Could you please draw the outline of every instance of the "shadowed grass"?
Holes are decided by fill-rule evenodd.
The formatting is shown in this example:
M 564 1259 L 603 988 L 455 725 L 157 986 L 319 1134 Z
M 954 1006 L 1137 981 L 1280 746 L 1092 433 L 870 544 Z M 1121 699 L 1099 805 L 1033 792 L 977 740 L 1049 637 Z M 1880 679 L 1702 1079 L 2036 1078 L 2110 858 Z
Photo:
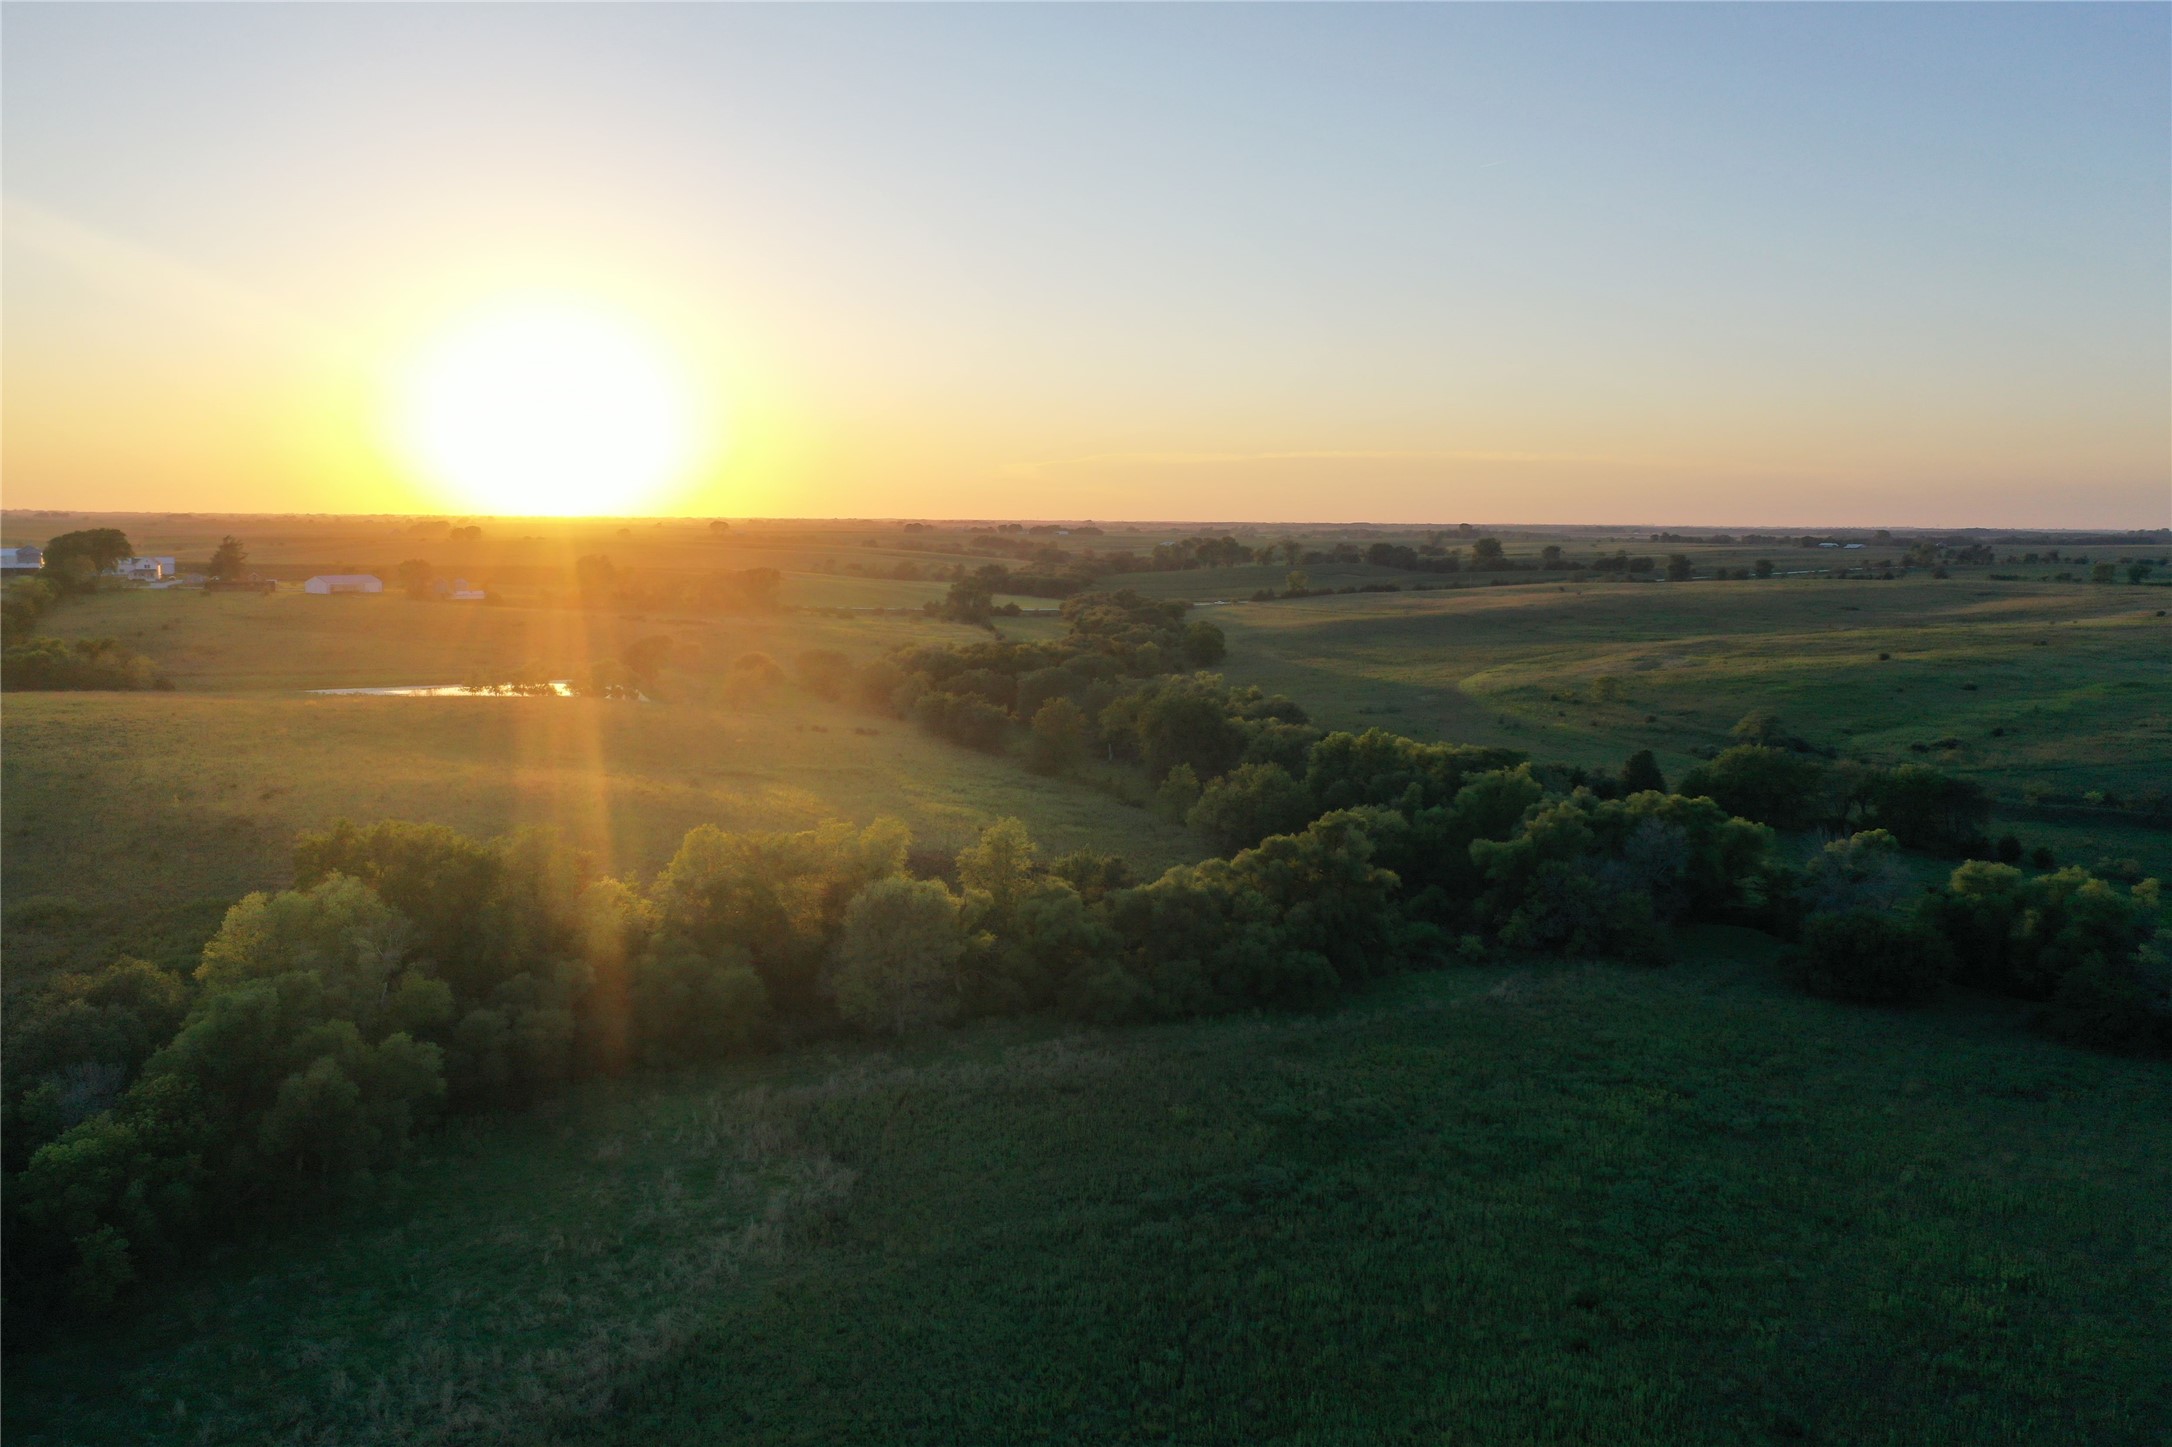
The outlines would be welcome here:
M 1040 1039 L 1016 1026 L 972 1031 L 904 1054 L 806 1054 L 713 1076 L 588 1090 L 559 1117 L 458 1135 L 412 1177 L 403 1224 L 359 1225 L 237 1251 L 170 1284 L 138 1320 L 10 1364 L 10 1428 L 19 1441 L 958 1442 L 2159 1442 L 2172 1423 L 2158 1329 L 2172 1299 L 2170 1078 L 2158 1067 L 2082 1055 L 2029 1037 L 2013 1012 L 1960 999 L 1920 1013 L 1858 1011 L 1801 998 L 1777 981 L 1769 943 L 1735 931 L 1707 931 L 1682 967 L 1459 970 L 1401 980 L 1331 1013 Z M 772 1210 L 778 1227 L 715 1268 L 701 1243 L 737 1241 Z M 369 1415 L 370 1401 L 439 1404 L 439 1414 Z

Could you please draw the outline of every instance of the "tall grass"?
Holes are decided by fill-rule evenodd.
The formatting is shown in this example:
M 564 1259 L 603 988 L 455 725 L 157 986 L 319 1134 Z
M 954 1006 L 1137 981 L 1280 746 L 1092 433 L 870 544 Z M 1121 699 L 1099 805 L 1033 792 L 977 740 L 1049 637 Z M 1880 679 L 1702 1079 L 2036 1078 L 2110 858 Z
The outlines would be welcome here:
M 1710 930 L 1672 971 L 1497 967 L 1409 977 L 1326 1015 L 1226 1020 L 1098 1036 L 991 1027 L 899 1053 L 840 1048 L 654 1086 L 589 1090 L 558 1116 L 478 1126 L 413 1175 L 399 1203 L 212 1261 L 173 1283 L 147 1316 L 9 1364 L 10 1427 L 19 1441 L 630 1442 L 1287 1441 L 2156 1443 L 2172 1426 L 2158 1327 L 2172 1300 L 2162 1203 L 2172 1192 L 2172 1080 L 2158 1067 L 2079 1054 L 2029 1037 L 2015 1014 L 1969 1001 L 1895 1014 L 1808 1001 L 1780 983 L 1766 941 Z

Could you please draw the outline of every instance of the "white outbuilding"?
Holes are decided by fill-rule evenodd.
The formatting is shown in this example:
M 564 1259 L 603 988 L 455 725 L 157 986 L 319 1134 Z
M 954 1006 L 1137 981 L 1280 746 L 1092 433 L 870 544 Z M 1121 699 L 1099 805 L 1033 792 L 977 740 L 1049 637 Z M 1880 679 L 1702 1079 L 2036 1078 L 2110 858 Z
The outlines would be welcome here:
M 304 583 L 305 593 L 320 595 L 339 594 L 377 594 L 382 592 L 384 582 L 375 575 L 363 574 L 359 575 L 320 575 L 312 577 Z

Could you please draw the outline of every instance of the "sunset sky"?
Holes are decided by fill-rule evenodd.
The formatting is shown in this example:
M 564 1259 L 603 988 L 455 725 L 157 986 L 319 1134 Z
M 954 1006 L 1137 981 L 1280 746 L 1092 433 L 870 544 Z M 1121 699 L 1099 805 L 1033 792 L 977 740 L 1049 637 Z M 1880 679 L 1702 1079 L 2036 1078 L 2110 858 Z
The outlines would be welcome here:
M 2164 5 L 1220 7 L 14 6 L 4 13 L 4 483 L 8 506 L 172 510 L 512 512 L 526 468 L 554 469 L 557 510 L 743 515 L 2154 527 L 2172 523 L 2172 17 Z M 542 345 L 592 349 L 624 405 L 569 451 L 563 409 L 523 380 L 536 318 L 564 315 Z M 540 445 L 524 452 L 469 414 L 501 427 L 533 413 Z

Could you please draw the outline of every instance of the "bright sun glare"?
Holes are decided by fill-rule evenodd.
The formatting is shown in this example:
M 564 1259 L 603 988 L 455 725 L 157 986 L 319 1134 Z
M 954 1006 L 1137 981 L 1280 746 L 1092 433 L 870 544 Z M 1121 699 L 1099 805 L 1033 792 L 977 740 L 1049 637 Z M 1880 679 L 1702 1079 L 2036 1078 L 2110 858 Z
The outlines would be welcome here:
M 629 513 L 648 501 L 692 465 L 696 441 L 692 398 L 661 345 L 618 316 L 582 305 L 526 304 L 482 315 L 436 340 L 409 375 L 401 398 L 399 428 L 404 447 L 415 463 L 469 507 L 505 514 L 598 515 Z

